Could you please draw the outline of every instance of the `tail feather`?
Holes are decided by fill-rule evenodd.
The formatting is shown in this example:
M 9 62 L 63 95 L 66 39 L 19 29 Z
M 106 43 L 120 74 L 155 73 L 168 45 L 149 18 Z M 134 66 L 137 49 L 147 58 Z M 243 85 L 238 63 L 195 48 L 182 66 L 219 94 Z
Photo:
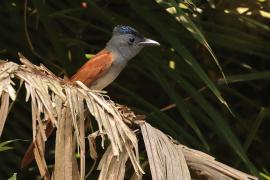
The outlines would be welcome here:
M 21 169 L 23 169 L 30 165 L 33 160 L 35 159 L 34 154 L 35 142 L 32 142 L 29 146 L 21 162 Z M 53 127 L 55 126 L 53 126 L 51 121 L 47 121 L 46 125 L 45 134 L 47 138 L 51 135 L 55 128 Z M 38 133 L 40 133 L 39 131 Z

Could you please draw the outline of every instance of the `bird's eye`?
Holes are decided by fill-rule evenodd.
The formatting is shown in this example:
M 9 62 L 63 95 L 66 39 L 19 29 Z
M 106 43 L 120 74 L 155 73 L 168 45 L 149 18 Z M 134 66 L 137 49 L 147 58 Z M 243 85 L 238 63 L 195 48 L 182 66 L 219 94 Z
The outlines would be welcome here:
M 129 38 L 129 42 L 132 43 L 135 41 L 135 38 Z

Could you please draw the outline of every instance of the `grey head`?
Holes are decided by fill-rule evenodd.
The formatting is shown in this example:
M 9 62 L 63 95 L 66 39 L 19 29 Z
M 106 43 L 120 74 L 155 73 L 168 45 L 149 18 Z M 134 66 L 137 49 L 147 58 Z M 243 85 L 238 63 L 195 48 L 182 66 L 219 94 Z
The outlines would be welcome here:
M 139 53 L 142 48 L 146 46 L 159 46 L 160 44 L 156 41 L 146 38 L 133 28 L 128 26 L 118 25 L 113 29 L 113 33 L 112 37 L 107 44 L 106 49 L 118 54 L 122 56 L 122 57 L 125 61 L 129 60 Z

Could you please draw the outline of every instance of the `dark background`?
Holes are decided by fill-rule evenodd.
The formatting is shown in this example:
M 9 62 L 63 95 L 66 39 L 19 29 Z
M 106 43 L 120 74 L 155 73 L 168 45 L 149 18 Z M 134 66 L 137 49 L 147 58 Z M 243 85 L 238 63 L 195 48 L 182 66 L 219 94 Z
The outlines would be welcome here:
M 71 76 L 87 60 L 84 54 L 94 54 L 103 48 L 110 37 L 114 26 L 120 24 L 129 25 L 137 29 L 144 35 L 160 42 L 162 47 L 146 48 L 135 58 L 130 63 L 115 82 L 106 89 L 111 99 L 118 103 L 126 104 L 138 113 L 147 115 L 148 122 L 184 144 L 212 155 L 218 160 L 242 171 L 255 174 L 260 173 L 262 179 L 267 176 L 270 169 L 269 103 L 270 53 L 270 3 L 266 0 L 209 0 L 193 0 L 193 4 L 176 0 L 91 0 L 87 1 L 69 0 L 58 1 L 52 0 L 29 0 L 27 4 L 20 0 L 7 0 L 0 2 L 0 59 L 18 62 L 17 52 L 21 52 L 35 64 L 41 63 L 60 76 Z M 20 170 L 20 162 L 27 147 L 31 141 L 31 114 L 30 103 L 25 103 L 24 98 L 25 92 L 23 86 L 6 123 L 0 142 L 15 139 L 21 139 L 29 141 L 17 141 L 11 144 L 14 149 L 0 152 L 0 179 L 6 179 L 17 171 L 19 179 L 38 179 L 38 173 L 35 162 L 26 170 Z M 213 52 L 227 78 L 228 84 L 226 84 L 211 52 Z M 53 162 L 53 151 L 47 151 L 47 157 L 49 164 Z M 159 109 L 175 103 L 177 106 L 163 112 Z M 53 138 L 48 141 L 48 149 L 53 146 Z M 232 112 L 222 103 L 223 97 Z M 175 63 L 175 68 L 170 68 L 169 63 Z M 90 178 L 96 178 L 97 170 Z

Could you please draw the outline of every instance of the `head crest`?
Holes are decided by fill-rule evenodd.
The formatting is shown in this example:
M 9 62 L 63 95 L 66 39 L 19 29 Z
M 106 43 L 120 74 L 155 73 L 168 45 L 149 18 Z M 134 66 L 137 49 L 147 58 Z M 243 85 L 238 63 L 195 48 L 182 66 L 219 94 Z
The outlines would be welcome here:
M 141 37 L 142 35 L 135 29 L 129 26 L 119 25 L 115 27 L 113 31 L 114 34 L 131 34 Z

